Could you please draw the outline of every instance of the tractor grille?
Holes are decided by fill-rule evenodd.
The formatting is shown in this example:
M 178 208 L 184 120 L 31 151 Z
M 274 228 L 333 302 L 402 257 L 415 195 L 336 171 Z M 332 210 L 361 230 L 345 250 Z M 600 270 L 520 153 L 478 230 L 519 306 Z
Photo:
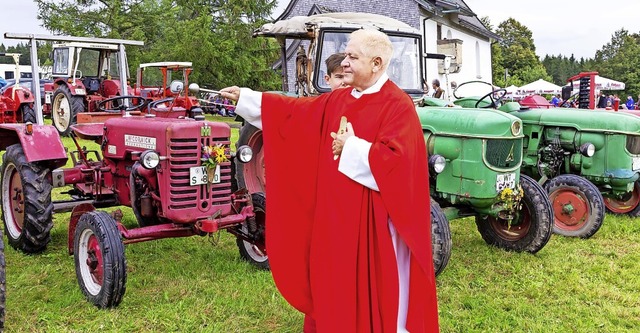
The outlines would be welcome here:
M 626 136 L 627 138 L 626 147 L 629 153 L 636 155 L 640 154 L 640 136 L 632 135 L 628 135 Z
M 522 139 L 491 139 L 486 141 L 485 159 L 492 166 L 498 168 L 510 168 L 517 167 L 521 161 L 522 155 Z
M 168 208 L 172 210 L 187 209 L 194 209 L 196 208 L 205 212 L 209 211 L 214 212 L 222 205 L 230 205 L 231 190 L 231 163 L 227 162 L 220 164 L 220 169 L 221 182 L 217 184 L 210 184 L 191 186 L 189 184 L 190 167 L 201 166 L 200 158 L 203 145 L 209 145 L 222 144 L 228 147 L 230 143 L 229 138 L 174 138 L 170 140 L 169 178 L 170 190 L 169 204 Z

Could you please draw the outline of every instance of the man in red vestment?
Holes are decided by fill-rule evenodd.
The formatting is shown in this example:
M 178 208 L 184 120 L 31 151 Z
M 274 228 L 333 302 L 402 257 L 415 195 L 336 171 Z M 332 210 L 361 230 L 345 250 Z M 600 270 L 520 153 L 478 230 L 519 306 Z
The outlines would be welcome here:
M 439 332 L 435 283 L 431 249 L 429 194 L 426 149 L 420 123 L 411 98 L 389 79 L 385 71 L 393 53 L 393 46 L 385 34 L 376 30 L 364 29 L 353 32 L 345 50 L 346 56 L 342 63 L 345 84 L 352 86 L 315 97 L 296 98 L 232 87 L 222 89 L 222 96 L 238 101 L 236 112 L 253 125 L 263 129 L 266 177 L 269 181 L 269 210 L 266 223 L 266 246 L 275 283 L 286 300 L 305 315 L 305 332 Z M 344 116 L 347 120 L 346 130 L 338 131 Z

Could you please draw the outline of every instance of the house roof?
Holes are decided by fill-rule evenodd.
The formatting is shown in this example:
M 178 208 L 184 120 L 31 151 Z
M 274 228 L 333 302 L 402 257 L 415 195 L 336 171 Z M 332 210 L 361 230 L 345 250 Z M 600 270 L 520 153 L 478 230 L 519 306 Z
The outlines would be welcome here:
M 443 15 L 452 12 L 458 12 L 458 23 L 462 26 L 483 36 L 494 39 L 500 39 L 500 37 L 496 34 L 487 29 L 477 16 L 463 0 L 415 0 L 421 7 L 428 11 L 437 15 Z

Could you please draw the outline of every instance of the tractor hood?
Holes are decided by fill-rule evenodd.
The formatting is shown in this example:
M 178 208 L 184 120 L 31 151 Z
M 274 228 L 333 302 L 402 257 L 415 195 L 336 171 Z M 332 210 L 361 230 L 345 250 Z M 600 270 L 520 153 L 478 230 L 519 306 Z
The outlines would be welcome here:
M 451 107 L 442 108 L 438 107 L 417 107 L 416 109 L 422 125 L 423 130 L 427 130 L 437 135 L 478 137 L 483 138 L 507 138 L 522 137 L 522 125 L 519 119 L 507 113 L 501 111 L 490 109 L 474 109 Z
M 518 117 L 526 124 L 542 124 L 547 127 L 552 126 L 575 128 L 575 130 L 597 132 L 605 131 L 612 133 L 631 134 L 636 135 L 640 134 L 640 118 L 630 114 L 606 111 L 573 109 L 569 108 L 554 108 L 552 109 L 533 109 L 510 112 L 510 114 Z

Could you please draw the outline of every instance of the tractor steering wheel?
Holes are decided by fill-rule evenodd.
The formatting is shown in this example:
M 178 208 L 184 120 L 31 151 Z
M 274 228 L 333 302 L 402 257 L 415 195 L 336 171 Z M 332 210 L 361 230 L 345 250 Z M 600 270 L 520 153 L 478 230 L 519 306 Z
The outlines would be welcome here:
M 146 98 L 139 96 L 124 95 L 126 96 L 118 96 L 100 101 L 98 104 L 98 110 L 102 112 L 115 112 L 140 110 L 145 107 L 148 102 Z M 125 106 L 124 101 L 128 100 L 131 102 L 129 107 Z M 107 108 L 107 105 L 111 107 Z
M 478 109 L 481 102 L 488 98 L 491 100 L 491 104 L 479 108 L 496 108 L 497 108 L 502 100 L 505 96 L 507 94 L 507 90 L 503 88 L 499 88 L 499 89 L 492 90 L 491 92 L 481 97 L 476 103 L 474 107 Z
M 155 109 L 159 104 L 163 104 L 167 103 L 171 104 L 173 102 L 174 98 L 175 97 L 167 97 L 169 98 L 165 98 L 157 100 L 150 102 L 147 106 L 147 112 L 150 113 L 152 109 Z
M 495 89 L 491 83 L 483 81 L 476 80 L 474 81 L 468 81 L 461 84 L 456 87 L 453 92 L 453 96 L 457 99 L 461 99 L 462 97 L 457 95 L 458 89 L 468 84 L 478 83 L 490 86 L 491 88 L 491 92 L 479 98 L 475 105 L 476 108 L 478 108 L 481 102 L 487 98 L 491 99 L 491 104 L 487 106 L 481 108 L 494 108 L 498 107 L 498 103 L 502 101 L 507 93 L 506 89 L 502 88 Z

